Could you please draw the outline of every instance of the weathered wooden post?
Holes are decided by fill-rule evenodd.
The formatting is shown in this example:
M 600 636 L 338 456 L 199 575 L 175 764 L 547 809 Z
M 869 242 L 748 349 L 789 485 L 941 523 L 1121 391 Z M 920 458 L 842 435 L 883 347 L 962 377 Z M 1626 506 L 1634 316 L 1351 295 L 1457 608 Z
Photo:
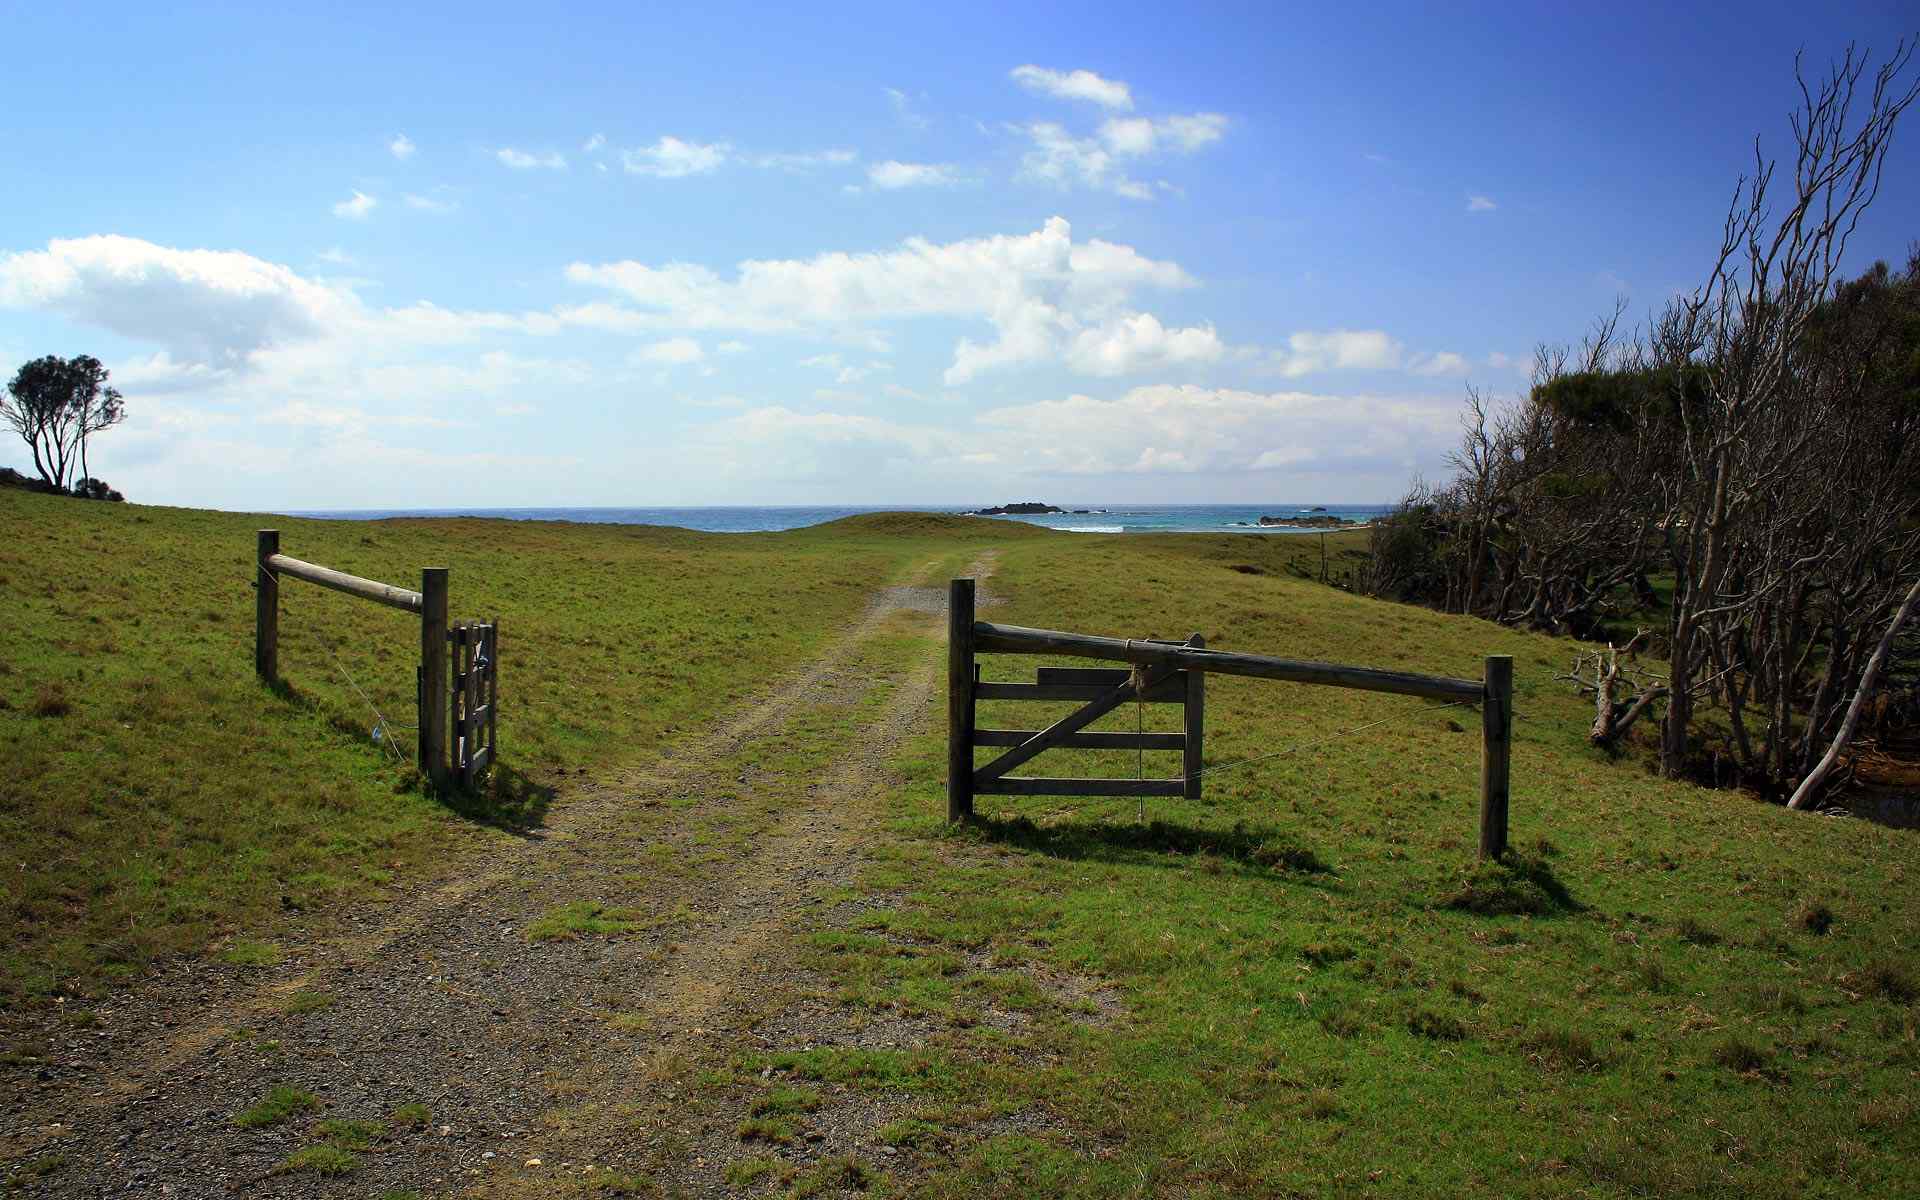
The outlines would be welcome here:
M 1205 671 L 1189 668 L 1187 673 L 1187 693 L 1185 707 L 1185 736 L 1183 768 L 1186 799 L 1199 799 L 1202 790 Z M 1198 649 L 1205 648 L 1205 638 L 1196 631 L 1188 638 L 1186 645 Z
M 1484 859 L 1498 859 L 1507 849 L 1512 712 L 1512 657 L 1503 655 L 1486 656 L 1482 709 L 1483 719 L 1482 804 L 1479 854 Z
M 266 683 L 278 683 L 277 666 L 278 576 L 268 561 L 279 552 L 279 532 L 275 530 L 258 530 L 257 534 L 255 586 L 256 592 L 256 672 Z
M 949 593 L 949 690 L 948 816 L 950 821 L 961 821 L 973 816 L 974 667 L 975 579 L 957 578 L 951 581 Z
M 437 789 L 446 788 L 449 762 L 447 734 L 449 710 L 445 702 L 448 695 L 448 568 L 426 568 L 422 570 L 421 604 L 421 694 L 418 713 L 419 731 L 419 768 Z

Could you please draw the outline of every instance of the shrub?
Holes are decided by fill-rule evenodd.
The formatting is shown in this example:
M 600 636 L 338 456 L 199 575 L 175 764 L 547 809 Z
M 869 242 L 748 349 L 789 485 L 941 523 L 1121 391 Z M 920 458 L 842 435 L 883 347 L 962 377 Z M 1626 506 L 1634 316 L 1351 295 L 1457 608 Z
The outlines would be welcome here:
M 44 684 L 37 687 L 31 711 L 34 716 L 44 718 L 57 718 L 69 715 L 72 710 L 72 704 L 60 684 Z
M 1736 1035 L 1731 1035 L 1714 1050 L 1713 1058 L 1716 1063 L 1742 1074 L 1757 1073 L 1771 1066 L 1772 1051 L 1753 1044 Z
M 1456 1017 L 1426 1009 L 1418 1009 L 1409 1015 L 1407 1024 L 1410 1031 L 1419 1036 L 1435 1040 L 1454 1041 L 1464 1040 L 1468 1034 L 1465 1024 Z
M 1814 903 L 1803 909 L 1798 919 L 1802 927 L 1815 936 L 1824 936 L 1831 928 L 1836 917 L 1830 907 L 1823 903 Z

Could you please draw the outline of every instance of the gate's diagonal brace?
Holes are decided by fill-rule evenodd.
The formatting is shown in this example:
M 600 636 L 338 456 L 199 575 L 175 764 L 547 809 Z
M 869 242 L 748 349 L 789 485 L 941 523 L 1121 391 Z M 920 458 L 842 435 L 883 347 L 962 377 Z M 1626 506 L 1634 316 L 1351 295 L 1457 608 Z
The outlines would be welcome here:
M 1178 672 L 1175 667 L 1140 668 L 1145 677 L 1137 683 L 1133 679 L 1123 683 L 974 771 L 973 777 L 976 784 L 999 778 L 1048 749 L 1061 744 L 1067 738 L 1136 696 L 1164 682 Z

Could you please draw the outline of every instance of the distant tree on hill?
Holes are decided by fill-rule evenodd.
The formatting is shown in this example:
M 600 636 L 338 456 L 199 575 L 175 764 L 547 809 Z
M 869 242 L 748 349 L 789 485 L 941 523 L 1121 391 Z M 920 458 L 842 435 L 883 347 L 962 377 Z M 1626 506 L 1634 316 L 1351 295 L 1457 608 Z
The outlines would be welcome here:
M 86 460 L 89 438 L 125 419 L 121 394 L 108 384 L 110 372 L 98 360 L 84 354 L 67 359 L 49 355 L 29 362 L 18 369 L 0 402 L 0 414 L 30 448 L 36 470 L 47 487 L 66 493 L 71 477 L 86 484 L 85 494 L 109 490 L 92 477 Z

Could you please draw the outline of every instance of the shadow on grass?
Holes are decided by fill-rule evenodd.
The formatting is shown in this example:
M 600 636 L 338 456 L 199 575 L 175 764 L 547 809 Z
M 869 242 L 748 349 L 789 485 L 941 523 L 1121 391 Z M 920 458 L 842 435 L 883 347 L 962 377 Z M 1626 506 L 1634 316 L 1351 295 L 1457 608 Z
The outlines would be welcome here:
M 1205 854 L 1266 871 L 1313 875 L 1330 875 L 1333 869 L 1313 852 L 1277 830 L 1250 829 L 1242 822 L 1229 829 L 1207 829 L 1155 820 L 1147 825 L 1076 819 L 1039 826 L 1027 817 L 999 818 L 977 816 L 961 828 L 962 834 L 1064 859 L 1182 867 L 1187 859 Z
M 530 839 L 542 838 L 541 828 L 556 792 L 552 786 L 540 783 L 502 762 L 493 767 L 477 790 L 465 790 L 454 787 L 434 797 L 451 811 L 468 820 Z M 277 700 L 291 708 L 323 719 L 332 730 L 351 741 L 365 743 L 369 735 L 357 716 L 328 706 L 282 678 L 264 685 Z M 419 769 L 410 762 L 402 769 L 396 791 L 422 788 Z M 411 760 L 415 747 L 410 737 L 401 746 L 402 754 Z M 402 731 L 395 731 L 396 742 Z
M 1452 878 L 1444 882 L 1437 903 L 1442 907 L 1484 915 L 1527 915 L 1544 916 L 1585 911 L 1585 906 L 1574 897 L 1544 858 L 1509 851 L 1497 861 L 1477 863 L 1456 873 Z
M 505 763 L 496 763 L 477 790 L 451 789 L 439 798 L 448 808 L 469 820 L 493 826 L 520 837 L 535 840 L 543 838 L 544 820 L 557 791 L 552 786 L 539 783 Z

